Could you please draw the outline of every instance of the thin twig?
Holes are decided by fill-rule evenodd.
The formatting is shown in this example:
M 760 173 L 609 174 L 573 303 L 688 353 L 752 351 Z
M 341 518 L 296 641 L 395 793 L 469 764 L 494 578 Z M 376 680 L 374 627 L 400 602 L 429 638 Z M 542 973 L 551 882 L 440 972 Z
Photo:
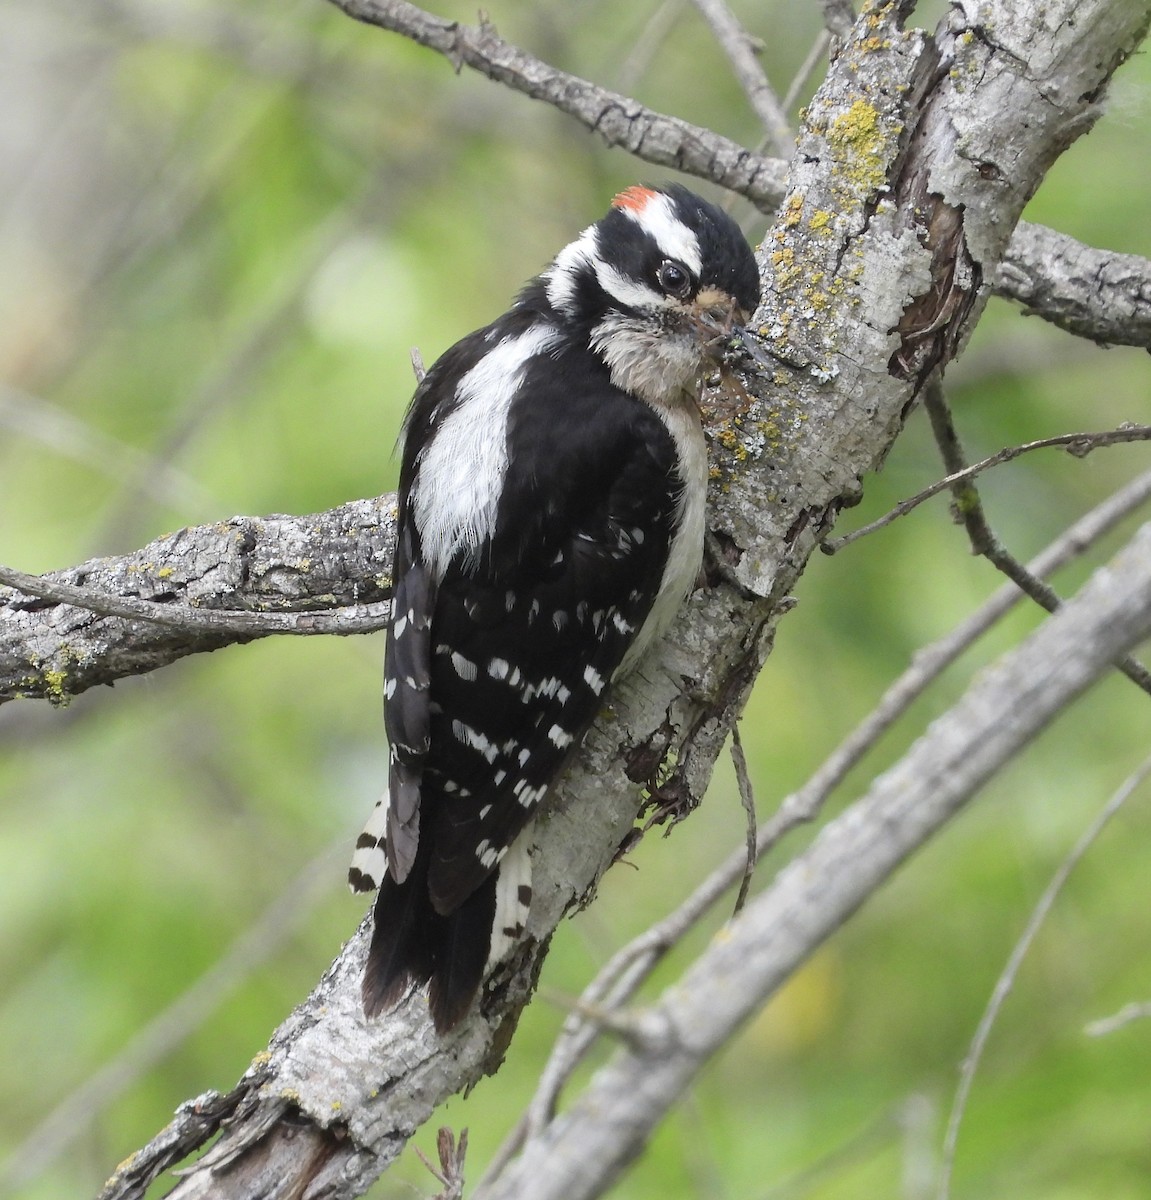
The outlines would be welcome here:
M 948 1200 L 959 1131 L 974 1080 L 994 1024 L 1017 978 L 1022 963 L 1071 873 L 1122 806 L 1151 773 L 1151 758 L 1147 758 L 1113 795 L 1082 835 L 1059 867 L 1041 896 L 997 981 L 962 1065 L 945 1137 L 937 1196 L 939 1200 Z
M 695 4 L 731 63 L 736 78 L 767 133 L 771 146 L 779 157 L 789 159 L 794 149 L 794 134 L 784 108 L 770 83 L 757 54 L 756 41 L 748 32 L 724 0 L 694 0 Z
M 1117 428 L 1103 431 L 1071 433 L 1049 437 L 1006 448 L 972 465 L 958 468 L 923 490 L 901 501 L 881 517 L 838 538 L 826 539 L 822 546 L 826 553 L 834 554 L 856 541 L 893 523 L 926 501 L 995 467 L 1010 462 L 1031 451 L 1061 446 L 1077 457 L 1084 457 L 1093 450 L 1112 445 L 1151 440 L 1151 426 L 1126 424 Z
M 210 419 L 248 397 L 248 381 L 296 337 L 310 286 L 335 249 L 363 224 L 367 214 L 378 208 L 384 174 L 378 171 L 365 181 L 358 194 L 325 216 L 293 254 L 285 253 L 277 272 L 244 323 L 191 388 L 151 453 L 149 470 L 173 463 Z M 97 545 L 134 542 L 141 517 L 141 497 L 150 484 L 148 469 L 129 475 L 111 512 L 105 517 Z
M 746 837 L 746 863 L 732 915 L 738 915 L 746 902 L 758 858 L 756 806 L 753 788 L 741 739 L 738 721 L 732 726 L 731 755 L 735 769 L 739 794 L 747 818 Z
M 758 1200 L 801 1200 L 814 1194 L 817 1187 L 849 1166 L 861 1163 L 866 1155 L 879 1152 L 899 1128 L 902 1105 L 887 1109 L 871 1118 L 867 1123 L 848 1136 L 838 1145 L 827 1151 L 819 1158 L 761 1194 Z
M 645 75 L 663 45 L 680 19 L 688 0 L 665 0 L 651 15 L 618 71 L 616 81 L 619 91 L 629 95 Z
M 1151 635 L 1151 525 L 1144 525 L 1056 616 L 976 678 L 944 716 L 935 720 L 896 764 L 877 777 L 863 795 L 820 832 L 745 909 L 643 1012 L 679 1033 L 657 1054 L 616 1051 L 562 1116 L 525 1148 L 487 1193 L 484 1200 L 506 1200 L 528 1194 L 539 1200 L 588 1200 L 602 1193 L 641 1149 L 657 1123 L 705 1065 L 820 946 L 874 894 L 875 888 L 960 812 L 998 771 L 1104 674 L 1125 649 Z
M 817 67 L 826 59 L 831 38 L 827 30 L 821 30 L 817 36 L 791 82 L 781 102 L 784 113 L 790 113 L 796 105 L 803 91 Z
M 1128 1003 L 1111 1016 L 1093 1021 L 1085 1027 L 1085 1033 L 1092 1037 L 1106 1036 L 1136 1021 L 1151 1018 L 1151 1001 Z
M 55 404 L 5 383 L 0 383 L 0 428 L 34 439 L 58 454 L 92 467 L 114 479 L 122 478 L 125 473 L 138 473 L 146 478 L 146 489 L 151 499 L 175 505 L 207 507 L 211 502 L 210 494 L 193 477 L 168 463 L 155 460 L 147 453 L 106 433 Z
M 386 626 L 389 609 L 387 602 L 331 609 L 276 612 L 192 608 L 186 605 L 112 595 L 103 591 L 51 581 L 0 565 L 0 584 L 53 604 L 65 604 L 84 609 L 100 616 L 136 620 L 182 629 L 208 630 L 219 633 L 240 636 L 276 633 L 293 635 L 341 634 L 346 635 L 374 632 Z
M 956 511 L 966 530 L 974 553 L 984 557 L 1046 611 L 1053 614 L 1063 603 L 1055 590 L 1031 573 L 1002 545 L 987 519 L 980 494 L 969 477 L 952 484 Z M 924 403 L 946 469 L 953 474 L 960 474 L 969 468 L 939 377 L 934 377 L 924 391 Z M 1117 664 L 1119 670 L 1147 694 L 1151 696 L 1151 672 L 1129 655 Z M 1151 435 L 1151 427 L 1131 426 L 1100 434 L 1095 444 L 1108 444 L 1129 435 L 1135 440 L 1144 440 Z M 1067 445 L 1080 455 L 1085 455 L 1094 447 L 1089 439 L 1081 439 Z

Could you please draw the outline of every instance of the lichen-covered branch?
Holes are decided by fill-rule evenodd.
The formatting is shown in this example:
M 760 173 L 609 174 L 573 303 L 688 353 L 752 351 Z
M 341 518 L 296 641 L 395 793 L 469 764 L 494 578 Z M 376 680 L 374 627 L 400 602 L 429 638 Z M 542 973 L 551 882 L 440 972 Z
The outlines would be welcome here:
M 159 668 L 183 657 L 270 634 L 361 633 L 384 627 L 391 584 L 391 558 L 395 529 L 395 497 L 355 501 L 324 513 L 307 516 L 242 517 L 171 533 L 126 556 L 97 559 L 31 580 L 8 572 L 7 579 L 37 590 L 42 598 L 0 585 L 0 703 L 16 698 L 41 698 L 59 704 L 93 686 Z

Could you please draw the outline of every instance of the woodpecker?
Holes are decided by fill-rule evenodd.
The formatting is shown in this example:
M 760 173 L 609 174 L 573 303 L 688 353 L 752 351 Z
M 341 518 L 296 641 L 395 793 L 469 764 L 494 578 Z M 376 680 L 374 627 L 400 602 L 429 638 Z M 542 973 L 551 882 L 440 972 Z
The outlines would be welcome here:
M 758 274 L 751 249 L 732 217 L 679 185 L 629 188 L 521 291 L 509 311 L 444 352 L 421 381 L 404 421 L 392 608 L 385 654 L 385 724 L 390 750 L 388 787 L 357 843 L 348 882 L 354 891 L 379 890 L 362 992 L 366 1015 L 378 1015 L 426 982 L 435 1027 L 445 1033 L 467 1015 L 486 973 L 522 940 L 532 895 L 530 861 L 522 833 L 603 706 L 607 690 L 665 629 L 697 579 L 702 559 L 707 456 L 699 409 L 702 376 L 759 302 Z

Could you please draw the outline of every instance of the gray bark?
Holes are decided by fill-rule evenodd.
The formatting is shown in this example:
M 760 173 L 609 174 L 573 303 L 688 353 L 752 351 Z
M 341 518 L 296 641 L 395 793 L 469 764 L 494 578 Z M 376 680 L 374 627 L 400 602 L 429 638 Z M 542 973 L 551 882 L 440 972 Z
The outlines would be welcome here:
M 384 627 L 391 586 L 391 557 L 395 531 L 395 497 L 356 501 L 324 513 L 307 516 L 240 517 L 167 535 L 128 555 L 94 560 L 34 579 L 0 568 L 0 581 L 18 585 L 0 588 L 0 703 L 15 699 L 44 698 L 57 705 L 94 686 L 151 670 L 190 655 L 272 634 L 361 633 Z

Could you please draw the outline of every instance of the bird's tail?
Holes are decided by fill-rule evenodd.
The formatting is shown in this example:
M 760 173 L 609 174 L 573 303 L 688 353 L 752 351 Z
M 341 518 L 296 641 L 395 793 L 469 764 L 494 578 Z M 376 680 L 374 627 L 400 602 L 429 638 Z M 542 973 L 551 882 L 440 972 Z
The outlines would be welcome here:
M 429 983 L 429 1003 L 436 1030 L 443 1034 L 459 1023 L 468 1012 L 489 966 L 506 957 L 522 941 L 531 899 L 530 860 L 522 838 L 497 869 L 449 915 L 436 912 L 428 894 L 429 855 L 420 851 L 406 880 L 399 884 L 385 871 L 374 907 L 374 928 L 362 986 L 364 1013 L 371 1018 L 394 1008 L 413 986 Z

